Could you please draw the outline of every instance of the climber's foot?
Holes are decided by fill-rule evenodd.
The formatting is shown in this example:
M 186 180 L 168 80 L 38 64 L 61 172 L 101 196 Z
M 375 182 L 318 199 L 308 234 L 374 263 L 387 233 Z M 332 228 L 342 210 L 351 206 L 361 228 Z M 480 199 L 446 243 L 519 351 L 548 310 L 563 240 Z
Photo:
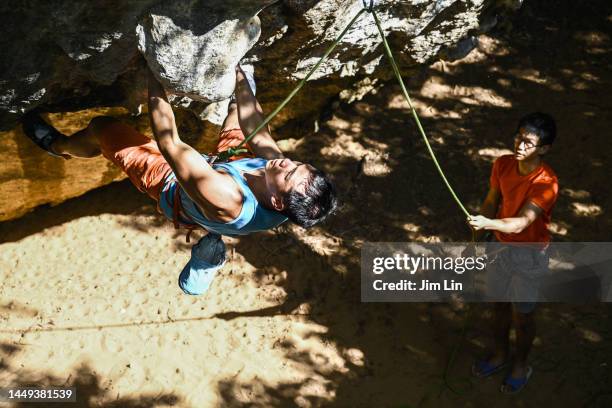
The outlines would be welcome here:
M 49 154 L 55 157 L 67 158 L 66 155 L 60 154 L 53 150 L 53 143 L 64 136 L 52 126 L 43 120 L 37 112 L 27 112 L 22 119 L 22 126 L 24 134 L 30 138 L 37 146 L 44 150 Z

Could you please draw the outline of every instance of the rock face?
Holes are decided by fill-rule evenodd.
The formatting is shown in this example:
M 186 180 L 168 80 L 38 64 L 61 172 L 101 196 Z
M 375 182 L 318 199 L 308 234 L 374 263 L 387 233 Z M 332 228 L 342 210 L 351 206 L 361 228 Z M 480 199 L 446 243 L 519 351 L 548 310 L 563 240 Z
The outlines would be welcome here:
M 0 196 L 12 198 L 0 202 L 0 220 L 14 218 L 43 203 L 57 203 L 122 176 L 102 160 L 73 160 L 61 163 L 41 152 L 22 135 L 18 123 L 23 113 L 35 108 L 60 114 L 70 129 L 84 127 L 91 116 L 104 108 L 117 108 L 126 117 L 140 112 L 144 98 L 145 60 L 173 97 L 173 104 L 177 107 L 182 135 L 193 142 L 212 137 L 216 130 L 210 122 L 218 124 L 223 120 L 227 99 L 233 92 L 234 66 L 243 58 L 255 65 L 259 98 L 268 113 L 303 78 L 331 43 L 363 6 L 361 0 L 286 0 L 273 2 L 269 0 L 183 0 L 161 3 L 156 0 L 73 2 L 65 0 L 38 2 L 10 0 L 0 4 L 0 17 L 4 33 L 0 41 L 0 153 Z M 520 6 L 520 0 L 426 0 L 395 1 L 377 1 L 377 13 L 403 70 L 415 68 L 441 55 L 450 58 L 461 39 L 460 55 L 470 43 L 469 36 L 483 24 L 489 27 L 500 10 Z M 271 124 L 278 129 L 294 120 L 311 117 L 332 98 L 357 84 L 391 77 L 372 15 L 365 13 L 347 33 L 337 49 L 310 79 L 309 84 Z M 62 188 L 45 188 L 52 177 L 61 177 Z M 60 166 L 71 171 L 49 172 L 47 167 Z
M 136 29 L 138 37 L 138 48 L 144 55 L 151 69 L 158 73 L 163 85 L 177 94 L 210 103 L 229 98 L 233 92 L 235 77 L 232 67 L 236 66 L 245 54 L 255 45 L 260 35 L 260 19 L 253 14 L 257 11 L 257 2 L 249 2 L 246 8 L 239 3 L 234 10 L 222 6 L 225 2 L 180 1 L 164 4 L 150 11 Z

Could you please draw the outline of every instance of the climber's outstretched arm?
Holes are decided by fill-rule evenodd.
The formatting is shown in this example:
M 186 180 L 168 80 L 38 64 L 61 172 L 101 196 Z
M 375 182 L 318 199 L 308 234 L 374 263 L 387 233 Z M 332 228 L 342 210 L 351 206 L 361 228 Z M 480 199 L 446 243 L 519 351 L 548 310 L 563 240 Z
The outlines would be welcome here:
M 261 107 L 254 95 L 240 66 L 236 66 L 236 80 L 235 93 L 238 110 L 238 120 L 243 133 L 247 136 L 256 129 L 259 124 L 263 122 L 265 118 Z M 250 148 L 256 156 L 270 160 L 284 157 L 282 152 L 271 135 L 266 125 L 248 142 Z
M 242 197 L 238 190 L 223 179 L 220 173 L 214 170 L 202 155 L 186 143 L 182 142 L 178 134 L 174 115 L 163 88 L 149 69 L 148 78 L 148 104 L 150 123 L 157 143 L 162 154 L 173 170 L 182 188 L 198 205 L 209 219 L 220 221 L 229 221 L 237 216 L 235 208 L 241 209 Z

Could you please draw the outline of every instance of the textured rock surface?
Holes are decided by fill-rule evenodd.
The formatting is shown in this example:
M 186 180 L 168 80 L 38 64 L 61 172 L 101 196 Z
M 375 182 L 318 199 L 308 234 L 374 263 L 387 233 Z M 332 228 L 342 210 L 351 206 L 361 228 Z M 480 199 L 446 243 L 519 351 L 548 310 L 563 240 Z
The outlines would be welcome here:
M 206 144 L 216 129 L 208 123 L 197 123 L 197 117 L 218 124 L 223 117 L 227 97 L 231 95 L 234 77 L 233 67 L 244 56 L 255 65 L 258 82 L 258 98 L 269 112 L 311 68 L 329 45 L 362 6 L 361 0 L 286 0 L 277 2 L 236 0 L 186 0 L 160 3 L 154 0 L 77 2 L 58 0 L 39 2 L 13 0 L 0 4 L 0 16 L 4 32 L 0 42 L 0 132 L 0 197 L 12 197 L 19 191 L 19 198 L 3 199 L 0 205 L 0 220 L 13 218 L 40 204 L 59 202 L 111 181 L 118 175 L 104 160 L 57 162 L 41 153 L 21 134 L 17 123 L 23 113 L 34 108 L 66 114 L 75 130 L 86 125 L 88 119 L 99 111 L 74 114 L 68 112 L 119 106 L 123 115 L 139 112 L 144 93 L 144 60 L 138 50 L 139 46 L 153 70 L 174 97 L 173 105 L 184 108 L 179 119 L 183 137 Z M 520 5 L 520 0 L 413 0 L 409 1 L 381 1 L 377 11 L 403 71 L 415 68 L 441 55 L 452 58 L 454 46 L 483 24 L 490 27 L 499 8 Z M 276 128 L 284 127 L 285 132 L 299 132 L 299 122 L 311 118 L 332 98 L 358 84 L 350 95 L 360 95 L 378 80 L 390 77 L 378 34 L 371 16 L 364 14 L 349 31 L 337 49 L 312 77 L 309 84 L 271 124 Z M 64 188 L 46 188 L 52 178 Z M 49 171 L 41 161 L 53 168 L 67 168 L 71 171 Z M 470 40 L 462 42 L 461 54 L 465 49 Z
M 139 48 L 144 54 L 151 69 L 158 73 L 163 85 L 178 94 L 187 96 L 193 99 L 211 102 L 229 98 L 233 92 L 235 79 L 234 71 L 230 68 L 235 66 L 257 41 L 261 32 L 259 18 L 255 15 L 257 2 L 249 2 L 250 8 L 238 7 L 234 9 L 221 8 L 221 2 L 206 2 L 206 8 L 203 1 L 181 1 L 164 4 L 152 10 L 137 28 Z

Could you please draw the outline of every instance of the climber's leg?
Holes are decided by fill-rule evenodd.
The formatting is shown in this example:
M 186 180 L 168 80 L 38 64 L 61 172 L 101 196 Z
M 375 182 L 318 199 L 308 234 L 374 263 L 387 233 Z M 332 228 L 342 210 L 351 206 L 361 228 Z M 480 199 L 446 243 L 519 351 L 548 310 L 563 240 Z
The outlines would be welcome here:
M 118 121 L 114 118 L 102 116 L 92 119 L 87 127 L 76 133 L 68 137 L 63 135 L 59 137 L 52 143 L 51 147 L 54 152 L 61 155 L 82 158 L 92 158 L 101 155 L 100 142 L 97 136 L 103 128 Z
M 41 148 L 54 156 L 58 156 L 67 159 L 74 157 L 83 158 L 92 158 L 100 155 L 101 152 L 98 139 L 95 135 L 97 129 L 116 120 L 112 118 L 104 117 L 94 118 L 86 128 L 70 136 L 64 135 L 47 122 L 37 112 L 29 112 L 23 117 L 22 126 L 25 135 L 27 136 Z
M 131 126 L 115 119 L 106 117 L 94 118 L 88 127 L 89 133 L 98 141 L 101 152 L 104 157 L 118 166 L 127 174 L 132 182 L 139 190 L 148 194 L 158 201 L 160 192 L 168 175 L 173 171 L 161 153 L 155 141 L 147 137 Z
M 37 112 L 27 112 L 22 119 L 22 129 L 24 134 L 34 142 L 37 146 L 46 151 L 52 156 L 61 157 L 67 159 L 71 158 L 73 154 L 60 152 L 58 145 L 64 142 L 67 137 L 45 121 Z M 75 149 L 74 156 L 81 157 L 90 157 L 91 152 L 87 148 L 85 152 L 83 149 Z M 79 142 L 82 138 L 79 134 L 78 138 Z

